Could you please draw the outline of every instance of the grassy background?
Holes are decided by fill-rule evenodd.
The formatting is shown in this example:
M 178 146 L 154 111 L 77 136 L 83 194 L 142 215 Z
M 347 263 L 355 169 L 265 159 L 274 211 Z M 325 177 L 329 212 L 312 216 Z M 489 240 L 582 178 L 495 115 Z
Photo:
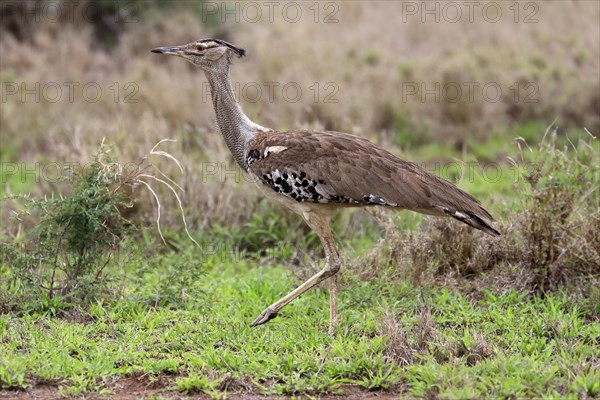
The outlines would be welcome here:
M 56 180 L 57 170 L 70 163 L 88 166 L 104 137 L 122 163 L 138 161 L 163 137 L 178 140 L 165 148 L 185 166 L 183 175 L 167 160 L 156 164 L 183 187 L 181 197 L 192 235 L 202 245 L 199 250 L 186 238 L 176 202 L 164 187 L 159 191 L 166 246 L 161 244 L 155 228 L 156 204 L 148 191 L 135 190 L 136 205 L 124 214 L 139 226 L 106 269 L 103 291 L 81 305 L 68 298 L 31 296 L 4 256 L 0 268 L 0 396 L 27 396 L 37 389 L 64 395 L 126 393 L 142 388 L 151 397 L 281 394 L 318 395 L 373 392 L 428 398 L 549 397 L 593 398 L 600 396 L 599 354 L 600 253 L 599 144 L 584 128 L 597 137 L 600 132 L 600 5 L 583 1 L 501 3 L 503 15 L 495 24 L 484 19 L 479 6 L 471 23 L 465 13 L 459 22 L 407 14 L 407 2 L 320 2 L 319 16 L 303 2 L 301 20 L 291 24 L 278 6 L 271 21 L 262 6 L 263 19 L 251 23 L 242 3 L 148 2 L 143 7 L 102 1 L 67 4 L 56 20 L 39 10 L 57 2 L 1 3 L 0 72 L 2 87 L 0 126 L 1 195 L 28 194 L 39 197 L 69 193 L 69 186 Z M 347 211 L 333 223 L 346 259 L 342 276 L 340 334 L 334 338 L 325 336 L 327 293 L 321 288 L 296 301 L 266 326 L 250 330 L 248 323 L 267 305 L 290 290 L 316 269 L 321 252 L 317 237 L 296 216 L 263 201 L 236 166 L 216 130 L 204 74 L 182 61 L 150 54 L 150 48 L 187 43 L 201 37 L 219 37 L 248 50 L 248 56 L 235 62 L 231 72 L 243 107 L 252 120 L 275 129 L 307 128 L 334 129 L 365 136 L 401 157 L 422 164 L 473 194 L 497 217 L 502 239 L 487 238 L 455 224 L 407 213 Z M 29 231 L 40 222 L 35 214 L 17 221 L 9 218 L 23 203 L 3 200 L 0 214 L 2 243 L 26 243 Z M 96 102 L 86 100 L 82 87 L 97 83 L 103 94 Z M 503 91 L 498 102 L 484 98 L 481 87 L 492 84 Z M 300 86 L 303 95 L 295 102 L 281 90 L 286 83 Z M 477 84 L 472 101 L 464 85 Z M 55 100 L 52 85 L 62 87 L 62 95 Z M 238 20 L 223 9 L 238 7 Z M 67 83 L 78 83 L 69 99 Z M 460 97 L 450 89 L 457 85 L 464 89 Z M 277 84 L 270 99 L 268 82 Z M 258 102 L 253 87 L 262 90 Z M 542 139 L 552 121 L 555 127 Z

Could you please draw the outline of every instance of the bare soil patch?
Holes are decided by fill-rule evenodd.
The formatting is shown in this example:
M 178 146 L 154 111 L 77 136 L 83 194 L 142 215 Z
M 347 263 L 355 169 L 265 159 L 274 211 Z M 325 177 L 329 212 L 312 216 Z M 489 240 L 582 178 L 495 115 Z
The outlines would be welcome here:
M 26 390 L 0 390 L 0 400 L 59 400 L 69 399 L 102 400 L 110 399 L 119 400 L 135 400 L 146 399 L 156 396 L 175 400 L 212 399 L 209 395 L 202 393 L 185 394 L 168 389 L 173 386 L 174 381 L 168 378 L 151 381 L 143 378 L 127 377 L 118 380 L 108 387 L 113 393 L 101 394 L 90 393 L 69 397 L 60 394 L 57 386 L 45 384 L 35 386 Z M 344 400 L 377 399 L 385 400 L 390 399 L 397 399 L 399 395 L 403 393 L 402 386 L 398 385 L 384 391 L 367 391 L 355 385 L 343 385 L 339 388 L 344 392 L 338 395 L 332 395 L 316 396 L 321 399 L 339 399 L 343 396 Z M 292 396 L 281 396 L 263 395 L 254 390 L 227 392 L 228 398 L 233 399 L 258 400 L 270 400 L 290 398 Z M 315 396 L 297 395 L 295 397 L 315 398 Z

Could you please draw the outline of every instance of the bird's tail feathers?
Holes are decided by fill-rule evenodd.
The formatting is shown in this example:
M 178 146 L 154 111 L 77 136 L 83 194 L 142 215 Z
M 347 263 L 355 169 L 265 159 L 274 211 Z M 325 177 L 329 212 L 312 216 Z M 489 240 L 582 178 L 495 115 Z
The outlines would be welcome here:
M 495 229 L 486 221 L 473 212 L 467 211 L 461 211 L 444 209 L 445 214 L 454 218 L 470 226 L 480 230 L 493 236 L 500 236 L 500 232 Z

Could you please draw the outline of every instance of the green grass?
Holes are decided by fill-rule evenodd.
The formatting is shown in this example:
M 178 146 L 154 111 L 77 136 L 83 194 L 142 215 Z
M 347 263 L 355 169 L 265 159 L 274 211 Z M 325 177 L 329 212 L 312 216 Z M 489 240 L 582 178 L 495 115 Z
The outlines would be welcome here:
M 404 395 L 421 397 L 433 391 L 447 398 L 561 397 L 600 396 L 598 365 L 600 323 L 587 320 L 581 307 L 571 302 L 566 294 L 553 294 L 543 298 L 528 298 L 514 291 L 496 295 L 488 291 L 479 302 L 441 288 L 416 288 L 406 284 L 390 284 L 383 278 L 365 282 L 355 282 L 341 291 L 340 302 L 341 316 L 339 333 L 334 339 L 325 333 L 328 320 L 327 292 L 319 289 L 302 297 L 283 310 L 278 318 L 263 326 L 250 329 L 249 322 L 269 304 L 293 288 L 299 282 L 282 266 L 260 267 L 231 256 L 227 259 L 205 258 L 204 274 L 178 306 L 151 307 L 141 291 L 134 289 L 120 299 L 94 304 L 75 321 L 38 314 L 0 316 L 0 382 L 4 389 L 24 388 L 45 382 L 56 386 L 65 395 L 113 391 L 115 380 L 143 376 L 149 383 L 162 377 L 162 392 L 206 393 L 218 397 L 236 382 L 248 382 L 253 392 L 268 394 L 313 394 L 336 393 L 346 390 L 349 384 L 364 390 L 401 390 Z M 146 270 L 144 277 L 148 286 L 157 288 L 156 281 L 169 276 L 168 267 Z M 394 356 L 398 343 L 397 332 L 404 332 L 403 341 L 410 362 L 405 366 Z M 186 266 L 193 248 L 178 255 L 170 255 L 165 264 Z

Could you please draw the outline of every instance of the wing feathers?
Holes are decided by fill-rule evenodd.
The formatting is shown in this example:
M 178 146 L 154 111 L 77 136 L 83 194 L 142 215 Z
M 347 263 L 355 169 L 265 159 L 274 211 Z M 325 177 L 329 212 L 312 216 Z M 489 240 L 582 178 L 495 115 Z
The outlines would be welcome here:
M 433 215 L 450 216 L 485 232 L 492 234 L 499 234 L 484 220 L 493 220 L 492 216 L 483 208 L 477 200 L 452 184 L 426 171 L 415 164 L 402 160 L 364 138 L 337 132 L 292 131 L 259 133 L 250 144 L 248 155 L 264 157 L 253 158 L 248 169 L 271 188 L 298 201 L 309 201 L 323 203 L 372 204 L 399 207 Z M 282 185 L 277 186 L 272 178 L 274 171 L 291 178 L 292 174 L 297 177 Z M 267 174 L 271 179 L 262 179 Z

